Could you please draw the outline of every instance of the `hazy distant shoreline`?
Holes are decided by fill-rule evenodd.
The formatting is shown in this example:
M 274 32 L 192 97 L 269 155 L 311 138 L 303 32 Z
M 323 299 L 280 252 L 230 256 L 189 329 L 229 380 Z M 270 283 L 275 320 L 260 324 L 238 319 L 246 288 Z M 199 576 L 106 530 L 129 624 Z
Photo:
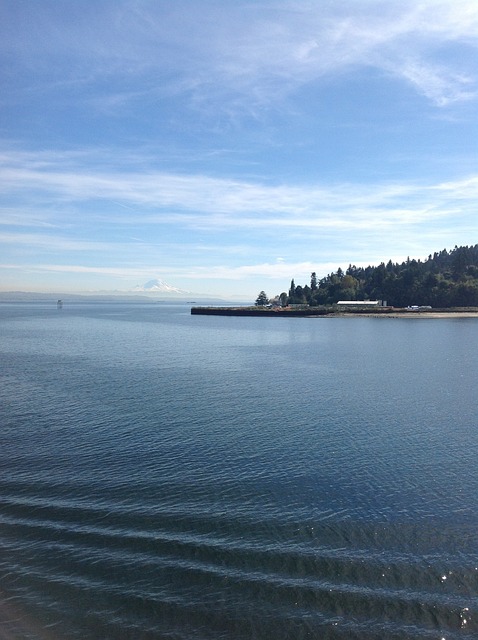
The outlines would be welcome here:
M 33 303 L 56 304 L 61 299 L 65 304 L 82 302 L 83 303 L 94 303 L 98 302 L 107 303 L 137 303 L 154 304 L 158 303 L 165 304 L 203 304 L 218 305 L 231 304 L 238 305 L 242 302 L 237 300 L 230 301 L 226 299 L 212 296 L 190 294 L 189 296 L 170 294 L 159 294 L 133 293 L 129 294 L 85 293 L 66 293 L 62 292 L 42 293 L 15 291 L 4 291 L 0 293 L 0 303 Z M 246 300 L 243 304 L 247 304 Z

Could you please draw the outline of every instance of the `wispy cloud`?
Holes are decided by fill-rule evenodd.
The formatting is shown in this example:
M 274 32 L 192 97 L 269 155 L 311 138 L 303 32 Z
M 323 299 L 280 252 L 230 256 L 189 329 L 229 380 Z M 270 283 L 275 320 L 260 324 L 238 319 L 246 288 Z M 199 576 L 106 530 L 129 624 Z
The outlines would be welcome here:
M 225 265 L 216 265 L 212 267 L 206 267 L 193 265 L 173 270 L 165 265 L 149 265 L 145 267 L 126 266 L 118 267 L 95 265 L 88 266 L 68 263 L 60 264 L 43 263 L 27 264 L 0 264 L 0 269 L 15 270 L 27 270 L 38 273 L 87 274 L 102 276 L 111 276 L 130 283 L 132 279 L 142 280 L 151 278 L 151 274 L 160 273 L 165 277 L 179 277 L 194 281 L 222 280 L 241 281 L 251 278 L 262 278 L 287 282 L 291 277 L 308 278 L 313 270 L 319 270 L 324 274 L 337 268 L 337 263 L 297 262 L 277 261 L 273 263 L 250 264 L 233 267 Z
M 477 175 L 439 182 L 408 181 L 360 184 L 344 183 L 279 184 L 223 179 L 201 175 L 181 175 L 158 172 L 142 173 L 135 168 L 99 169 L 98 154 L 93 154 L 93 170 L 87 153 L 64 154 L 60 161 L 44 153 L 38 158 L 33 154 L 4 151 L 0 183 L 5 198 L 17 201 L 9 206 L 7 219 L 0 237 L 0 246 L 10 270 L 23 265 L 28 273 L 81 275 L 90 278 L 112 278 L 131 284 L 158 275 L 191 291 L 193 282 L 229 281 L 242 284 L 262 279 L 273 280 L 279 284 L 292 276 L 304 280 L 313 269 L 322 275 L 352 261 L 358 265 L 375 263 L 392 258 L 403 259 L 408 255 L 423 256 L 439 247 L 473 239 L 476 229 Z M 47 218 L 54 227 L 46 230 L 37 224 Z
M 5 155 L 3 166 L 0 170 L 0 189 L 6 197 L 15 195 L 21 204 L 36 202 L 39 208 L 46 202 L 55 202 L 56 215 L 61 217 L 61 202 L 74 210 L 87 204 L 89 217 L 111 222 L 162 224 L 180 224 L 187 226 L 218 229 L 247 225 L 252 228 L 275 225 L 279 227 L 336 228 L 362 228 L 369 225 L 417 224 L 455 214 L 455 204 L 459 199 L 461 211 L 474 206 L 478 192 L 478 178 L 470 175 L 460 180 L 431 184 L 415 182 L 388 182 L 365 185 L 346 183 L 296 185 L 292 184 L 272 185 L 257 182 L 223 179 L 202 175 L 181 175 L 155 171 L 147 173 L 124 170 L 110 171 L 88 170 L 82 161 L 72 166 L 74 158 L 65 163 L 43 158 L 42 164 L 28 158 L 21 165 L 15 152 L 10 163 Z M 42 217 L 37 208 L 34 217 Z
M 70 237 L 64 236 L 58 236 L 36 233 L 0 233 L 0 245 L 5 244 L 12 244 L 16 246 L 23 245 L 40 248 L 47 249 L 51 251 L 104 251 L 119 250 L 121 247 L 116 244 L 111 243 L 83 240 L 75 240 Z
M 14 25 L 1 48 L 11 50 L 25 66 L 43 72 L 50 58 L 59 68 L 58 82 L 93 86 L 101 80 L 103 89 L 96 88 L 94 95 L 86 98 L 103 109 L 114 110 L 139 100 L 165 98 L 169 95 L 183 95 L 186 102 L 195 108 L 222 109 L 232 114 L 236 110 L 256 113 L 256 108 L 273 105 L 302 86 L 332 75 L 339 76 L 359 68 L 375 68 L 407 83 L 439 107 L 476 97 L 476 69 L 473 63 L 476 55 L 478 27 L 478 6 L 474 0 L 404 0 L 327 3 L 327 8 L 316 2 L 242 3 L 235 5 L 210 2 L 193 3 L 179 0 L 175 3 L 119 2 L 115 1 L 96 4 L 93 12 L 68 4 L 68 9 L 47 1 L 29 6 L 29 14 L 10 1 L 9 23 Z M 437 64 L 434 55 L 444 47 L 459 47 L 454 63 Z M 39 26 L 35 33 L 28 30 L 27 21 L 33 18 Z M 108 79 L 121 78 L 121 84 L 108 87 Z M 57 13 L 54 26 L 49 19 L 50 11 Z
M 467 63 L 439 66 L 430 60 L 431 54 L 444 45 L 477 46 L 478 8 L 473 0 L 459 2 L 445 1 L 389 2 L 336 3 L 332 11 L 324 15 L 317 3 L 305 3 L 289 5 L 289 11 L 279 12 L 267 17 L 263 16 L 255 22 L 245 43 L 240 48 L 226 48 L 225 55 L 226 62 L 222 68 L 226 77 L 236 78 L 239 87 L 261 81 L 266 90 L 272 90 L 277 96 L 277 90 L 288 91 L 324 76 L 342 74 L 361 67 L 374 67 L 409 82 L 421 93 L 440 106 L 459 100 L 469 99 L 476 95 L 476 73 L 471 65 L 471 49 Z
M 245 290 L 252 281 L 304 274 L 314 267 L 319 272 L 351 261 L 368 263 L 476 241 L 477 168 L 474 150 L 472 108 L 477 97 L 478 3 L 474 0 L 349 0 L 334 2 L 283 0 L 220 2 L 216 0 L 100 0 L 96 3 L 4 0 L 0 5 L 0 60 L 5 88 L 0 97 L 4 139 L 0 144 L 0 251 L 11 281 L 21 282 L 21 264 L 39 286 L 60 281 L 63 273 L 73 285 L 166 276 L 183 289 L 191 289 L 187 281 L 232 280 Z

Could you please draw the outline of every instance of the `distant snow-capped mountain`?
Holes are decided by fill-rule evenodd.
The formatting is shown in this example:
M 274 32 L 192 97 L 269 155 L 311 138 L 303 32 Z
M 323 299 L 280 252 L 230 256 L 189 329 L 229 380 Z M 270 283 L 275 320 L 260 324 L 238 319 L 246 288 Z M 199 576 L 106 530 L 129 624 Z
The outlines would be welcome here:
M 149 281 L 142 285 L 138 285 L 132 290 L 136 292 L 155 293 L 183 294 L 188 293 L 167 283 L 160 279 L 156 278 Z

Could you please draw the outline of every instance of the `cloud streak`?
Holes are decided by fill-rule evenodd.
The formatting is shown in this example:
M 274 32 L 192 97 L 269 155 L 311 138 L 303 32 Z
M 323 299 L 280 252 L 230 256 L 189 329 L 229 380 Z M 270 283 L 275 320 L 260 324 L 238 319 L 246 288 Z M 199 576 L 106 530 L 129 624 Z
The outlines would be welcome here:
M 38 287 L 56 281 L 114 286 L 112 279 L 166 277 L 186 291 L 202 280 L 232 282 L 247 290 L 261 278 L 299 275 L 315 265 L 316 270 L 410 255 L 421 256 L 440 247 L 473 242 L 476 234 L 477 166 L 473 138 L 477 92 L 478 5 L 475 0 L 350 0 L 339 2 L 280 0 L 220 2 L 213 0 L 125 0 L 21 2 L 6 0 L 0 4 L 0 60 L 3 64 L 5 89 L 0 98 L 4 137 L 0 142 L 0 251 L 12 282 L 24 282 L 14 265 L 23 265 Z
M 163 224 L 179 223 L 185 226 L 224 227 L 247 224 L 253 227 L 269 225 L 316 228 L 329 227 L 340 228 L 344 226 L 361 227 L 369 225 L 416 224 L 453 215 L 459 200 L 461 211 L 474 206 L 478 193 L 478 177 L 471 176 L 458 180 L 432 184 L 398 182 L 361 185 L 347 183 L 291 185 L 268 185 L 264 183 L 216 178 L 205 175 L 180 175 L 161 172 L 142 173 L 134 171 L 101 172 L 97 168 L 92 173 L 80 163 L 75 167 L 68 163 L 66 170 L 52 159 L 43 166 L 28 159 L 20 166 L 17 155 L 13 153 L 11 163 L 4 155 L 4 164 L 0 170 L 1 188 L 5 197 L 15 196 L 28 202 L 48 202 L 63 203 L 77 209 L 87 204 L 92 211 L 91 216 L 111 222 Z M 107 212 L 94 204 L 109 203 Z M 33 216 L 42 218 L 42 213 L 37 211 Z
M 476 204 L 478 193 L 478 176 L 432 183 L 402 181 L 362 184 L 342 183 L 280 184 L 224 179 L 202 175 L 171 174 L 157 171 L 144 174 L 135 169 L 99 170 L 97 153 L 91 162 L 85 153 L 64 155 L 59 162 L 52 156 L 4 151 L 0 182 L 4 198 L 18 201 L 7 208 L 8 218 L 0 236 L 0 246 L 6 258 L 4 268 L 38 274 L 41 278 L 57 274 L 97 279 L 113 278 L 123 283 L 148 279 L 155 275 L 167 278 L 186 289 L 195 289 L 191 283 L 220 281 L 242 284 L 262 279 L 274 281 L 279 288 L 291 277 L 306 279 L 313 269 L 322 275 L 352 261 L 358 265 L 376 263 L 394 256 L 402 260 L 409 254 L 420 256 L 460 237 L 471 237 L 476 227 Z M 53 226 L 49 229 L 38 227 L 38 220 L 47 220 Z M 296 261 L 301 254 L 310 256 L 308 260 Z M 286 254 L 280 262 L 271 256 Z M 387 249 L 392 237 L 394 250 Z
M 52 264 L 46 263 L 24 264 L 0 264 L 0 269 L 11 270 L 25 270 L 38 273 L 52 273 L 107 276 L 111 276 L 126 281 L 130 281 L 135 278 L 139 280 L 151 278 L 151 273 L 161 273 L 165 276 L 185 277 L 193 281 L 221 280 L 239 281 L 251 278 L 263 278 L 287 282 L 291 275 L 307 278 L 313 270 L 320 269 L 323 274 L 338 267 L 336 263 L 314 263 L 305 261 L 303 262 L 281 262 L 241 265 L 237 267 L 232 267 L 225 265 L 217 265 L 213 267 L 191 266 L 173 270 L 164 265 L 149 265 L 145 267 L 105 267 L 98 265 L 89 266 L 73 264 Z
M 259 106 L 272 106 L 304 86 L 330 76 L 345 74 L 360 68 L 374 68 L 408 84 L 439 107 L 476 98 L 476 70 L 473 63 L 478 45 L 478 9 L 475 0 L 418 0 L 345 2 L 328 4 L 326 9 L 316 2 L 286 2 L 232 5 L 209 2 L 196 3 L 182 0 L 174 3 L 122 2 L 101 2 L 95 12 L 94 20 L 87 7 L 73 9 L 76 20 L 68 13 L 57 12 L 61 27 L 50 25 L 46 9 L 51 3 L 47 1 L 29 8 L 40 27 L 34 37 L 23 38 L 27 16 L 10 1 L 10 21 L 16 24 L 17 38 L 7 39 L 2 47 L 9 47 L 26 67 L 38 70 L 38 65 L 61 54 L 65 64 L 58 79 L 66 89 L 70 81 L 93 86 L 100 80 L 105 88 L 95 95 L 96 105 L 112 111 L 145 99 L 155 100 L 183 94 L 188 105 L 199 109 L 222 108 L 230 113 L 237 110 L 254 114 Z M 435 52 L 444 46 L 459 46 L 461 55 L 454 63 L 438 64 L 433 59 Z M 121 90 L 108 88 L 108 80 L 122 77 Z

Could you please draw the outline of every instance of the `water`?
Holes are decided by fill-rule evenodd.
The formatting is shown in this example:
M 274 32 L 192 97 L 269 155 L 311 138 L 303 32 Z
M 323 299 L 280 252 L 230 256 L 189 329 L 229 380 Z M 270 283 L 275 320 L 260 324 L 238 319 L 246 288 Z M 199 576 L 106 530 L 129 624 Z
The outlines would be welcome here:
M 28 618 L 30 631 L 15 637 L 96 640 L 153 640 L 348 639 L 475 638 L 478 633 L 478 437 L 477 352 L 478 319 L 240 318 L 191 316 L 186 305 L 65 304 L 62 310 L 53 305 L 0 305 L 1 416 L 0 441 L 0 574 L 2 598 Z

